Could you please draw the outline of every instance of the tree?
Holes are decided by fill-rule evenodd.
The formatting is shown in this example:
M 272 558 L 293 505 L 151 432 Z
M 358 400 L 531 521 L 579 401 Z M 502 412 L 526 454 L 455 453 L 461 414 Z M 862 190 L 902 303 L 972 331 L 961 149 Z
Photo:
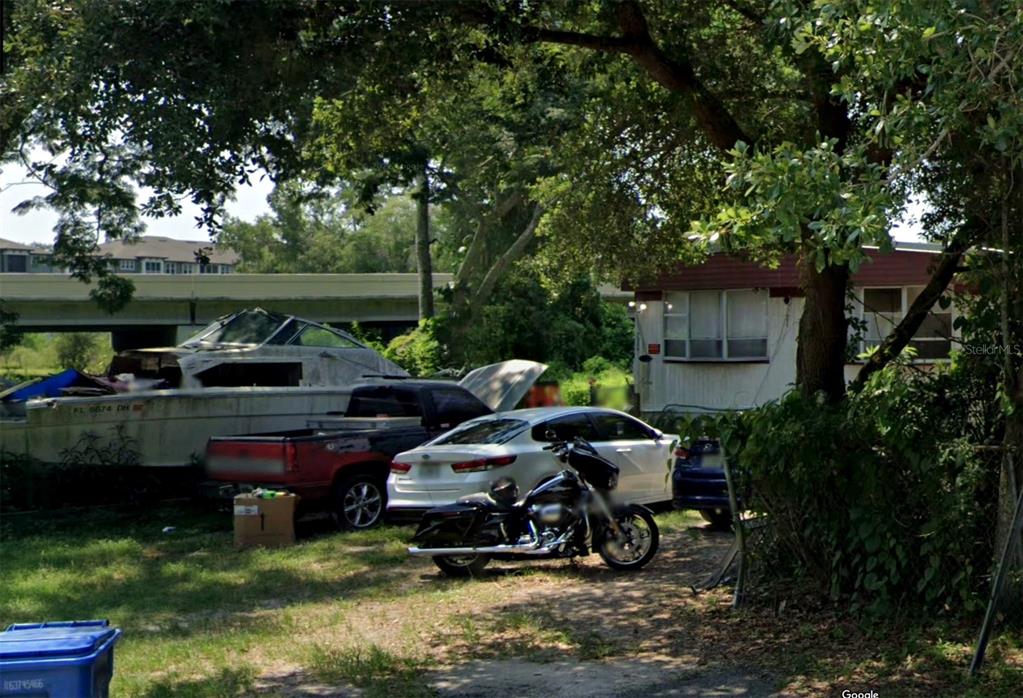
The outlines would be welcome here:
M 59 333 L 55 340 L 58 366 L 72 368 L 85 372 L 99 357 L 100 350 L 99 337 L 93 333 Z
M 319 191 L 312 187 L 291 182 L 276 188 L 269 198 L 272 213 L 250 222 L 227 219 L 218 240 L 240 255 L 239 271 L 258 273 L 349 273 L 414 272 L 416 268 L 413 248 L 419 208 L 408 194 L 400 192 L 384 197 L 374 204 L 372 214 L 365 212 L 346 190 Z M 431 211 L 431 228 L 440 249 L 439 270 L 450 271 L 453 262 L 450 247 L 447 216 L 435 206 Z
M 6 310 L 0 303 L 0 355 L 21 343 L 23 338 L 22 333 L 15 327 L 18 317 L 18 313 Z
M 456 348 L 458 357 L 467 365 L 479 365 L 503 360 L 511 356 L 561 365 L 579 371 L 587 359 L 597 355 L 622 367 L 631 363 L 633 344 L 633 327 L 624 307 L 605 303 L 591 277 L 584 273 L 571 274 L 569 270 L 560 270 L 560 283 L 554 284 L 531 264 L 519 264 L 512 272 L 503 278 L 493 301 L 480 310 L 471 326 L 458 338 L 465 344 Z
M 622 263 L 631 273 L 684 256 L 690 219 L 705 220 L 695 231 L 729 249 L 768 261 L 787 251 L 798 253 L 805 301 L 800 323 L 796 381 L 802 390 L 836 400 L 844 393 L 845 297 L 851 269 L 864 260 L 864 245 L 889 246 L 886 221 L 905 199 L 912 171 L 892 171 L 902 147 L 892 121 L 877 129 L 873 97 L 891 81 L 890 100 L 930 103 L 936 86 L 925 71 L 872 75 L 861 93 L 844 87 L 849 69 L 820 38 L 855 26 L 860 3 L 658 2 L 545 3 L 363 3 L 221 2 L 112 4 L 82 1 L 65 13 L 50 13 L 42 2 L 25 2 L 13 16 L 11 63 L 0 124 L 17 130 L 21 143 L 41 143 L 69 155 L 66 163 L 34 168 L 56 187 L 69 224 L 57 247 L 81 251 L 92 227 L 113 234 L 131 233 L 136 223 L 125 200 L 126 182 L 138 181 L 156 190 L 143 211 L 156 215 L 174 210 L 176 196 L 188 195 L 206 208 L 205 220 L 216 224 L 225 191 L 260 166 L 279 178 L 302 171 L 336 179 L 362 169 L 369 192 L 384 182 L 407 182 L 429 166 L 442 179 L 451 154 L 473 150 L 472 130 L 433 105 L 465 104 L 481 76 L 514 95 L 519 73 L 535 86 L 565 86 L 583 108 L 567 110 L 569 125 L 552 142 L 513 151 L 550 169 L 537 176 L 491 181 L 491 198 L 476 200 L 500 221 L 504 202 L 522 196 L 519 234 L 504 250 L 520 251 L 536 233 L 589 247 L 592 264 L 606 269 Z M 877 55 L 894 57 L 912 44 L 887 37 Z M 948 10 L 925 8 L 909 22 L 916 28 L 928 14 Z M 731 171 L 729 188 L 719 190 L 727 166 Z M 541 67 L 555 80 L 533 80 Z M 947 261 L 953 268 L 959 257 L 951 245 Z M 548 116 L 565 106 L 548 100 Z M 902 10 L 893 2 L 876 16 Z M 511 114 L 530 113 L 513 102 Z
M 925 218 L 933 238 L 945 242 L 945 253 L 938 261 L 930 284 L 901 323 L 862 370 L 859 385 L 905 346 L 932 303 L 940 296 L 966 252 L 974 244 L 997 252 L 975 255 L 970 265 L 983 271 L 980 287 L 998 306 L 996 335 L 1001 340 L 1002 378 L 1001 390 L 1005 424 L 1000 480 L 996 550 L 1000 550 L 1009 536 L 1012 512 L 1023 478 L 1023 460 L 1017 456 L 1023 444 L 1023 363 L 1017 351 L 1023 332 L 1023 306 L 1019 301 L 1023 270 L 1018 260 L 1023 232 L 1023 86 L 1018 78 L 1023 71 L 1023 9 L 1015 2 L 995 2 L 964 6 L 923 3 L 888 3 L 875 7 L 856 2 L 840 2 L 819 9 L 816 23 L 811 16 L 794 30 L 799 44 L 815 46 L 841 73 L 834 90 L 850 103 L 860 103 L 873 142 L 892 151 L 888 180 L 902 179 L 928 195 L 933 211 Z M 1023 548 L 1017 540 L 1016 563 L 1023 562 Z

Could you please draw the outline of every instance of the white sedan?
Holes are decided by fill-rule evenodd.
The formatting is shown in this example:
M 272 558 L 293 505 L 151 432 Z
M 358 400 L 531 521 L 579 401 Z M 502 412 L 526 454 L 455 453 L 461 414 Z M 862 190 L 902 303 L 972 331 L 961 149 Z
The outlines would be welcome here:
M 412 518 L 433 507 L 452 503 L 462 496 L 487 491 L 492 481 L 503 476 L 512 477 L 518 485 L 521 497 L 540 481 L 566 467 L 545 448 L 553 440 L 568 440 L 579 436 L 590 442 L 602 456 L 619 465 L 619 485 L 612 495 L 617 501 L 650 504 L 670 501 L 671 496 L 669 475 L 679 437 L 664 434 L 630 415 L 610 409 L 586 407 L 547 407 L 502 412 L 471 420 L 423 445 L 395 456 L 387 484 L 388 512 L 392 518 Z

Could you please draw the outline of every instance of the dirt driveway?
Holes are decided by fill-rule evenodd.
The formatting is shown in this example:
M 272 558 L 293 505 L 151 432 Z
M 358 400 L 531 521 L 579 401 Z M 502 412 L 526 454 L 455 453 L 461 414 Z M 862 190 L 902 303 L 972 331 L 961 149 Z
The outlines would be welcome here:
M 640 573 L 617 573 L 604 566 L 596 555 L 582 560 L 533 563 L 492 563 L 482 578 L 461 583 L 425 608 L 420 604 L 414 609 L 394 600 L 360 603 L 357 614 L 372 621 L 362 626 L 347 626 L 344 632 L 399 656 L 412 651 L 429 658 L 429 668 L 416 675 L 415 682 L 428 695 L 467 696 L 761 696 L 770 695 L 777 682 L 732 658 L 714 656 L 690 630 L 699 615 L 696 606 L 729 604 L 727 589 L 695 597 L 689 587 L 711 574 L 731 542 L 730 534 L 714 532 L 693 524 L 663 531 L 660 552 L 651 565 Z M 354 685 L 329 685 L 310 679 L 303 671 L 283 672 L 262 675 L 259 685 L 263 692 L 293 696 L 341 696 L 366 694 Z M 429 561 L 402 565 L 408 590 L 445 583 Z

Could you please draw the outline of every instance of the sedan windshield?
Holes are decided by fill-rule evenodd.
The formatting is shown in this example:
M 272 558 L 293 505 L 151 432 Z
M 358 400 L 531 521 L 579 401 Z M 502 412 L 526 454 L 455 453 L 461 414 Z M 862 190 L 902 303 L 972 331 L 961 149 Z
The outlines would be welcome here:
M 514 419 L 491 419 L 467 424 L 439 438 L 433 442 L 434 445 L 457 444 L 502 444 L 529 426 L 525 421 Z

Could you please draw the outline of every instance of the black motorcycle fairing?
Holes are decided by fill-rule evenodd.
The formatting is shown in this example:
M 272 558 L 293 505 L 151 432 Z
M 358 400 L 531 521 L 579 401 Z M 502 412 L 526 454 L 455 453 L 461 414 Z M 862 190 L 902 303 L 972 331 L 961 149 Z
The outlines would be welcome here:
M 534 504 L 538 504 L 576 501 L 582 493 L 583 488 L 577 477 L 572 471 L 565 470 L 542 480 L 526 497 L 523 503 L 527 508 Z

